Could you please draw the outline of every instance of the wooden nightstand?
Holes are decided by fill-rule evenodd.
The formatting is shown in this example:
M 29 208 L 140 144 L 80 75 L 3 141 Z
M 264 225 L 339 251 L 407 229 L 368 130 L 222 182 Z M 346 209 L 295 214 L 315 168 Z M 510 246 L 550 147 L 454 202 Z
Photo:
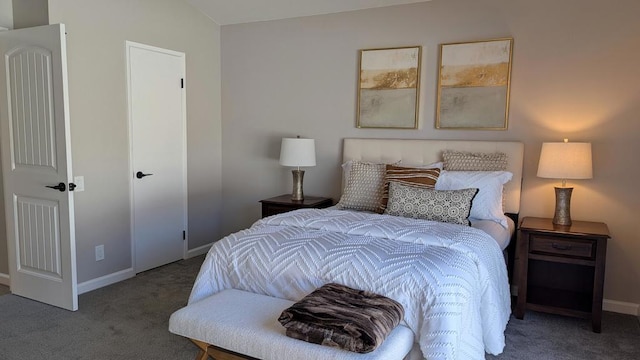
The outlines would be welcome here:
M 303 201 L 295 201 L 291 199 L 291 194 L 286 194 L 275 197 L 259 200 L 262 204 L 262 217 L 269 216 L 290 211 L 303 208 L 325 208 L 333 205 L 333 201 L 331 198 L 310 196 L 305 196 Z
M 573 221 L 572 226 L 560 226 L 552 224 L 552 219 L 529 217 L 525 217 L 520 226 L 520 236 L 518 240 L 519 256 L 518 296 L 515 317 L 522 320 L 526 309 L 592 319 L 592 330 L 598 334 L 601 330 L 602 302 L 607 240 L 610 236 L 607 225 L 599 222 Z

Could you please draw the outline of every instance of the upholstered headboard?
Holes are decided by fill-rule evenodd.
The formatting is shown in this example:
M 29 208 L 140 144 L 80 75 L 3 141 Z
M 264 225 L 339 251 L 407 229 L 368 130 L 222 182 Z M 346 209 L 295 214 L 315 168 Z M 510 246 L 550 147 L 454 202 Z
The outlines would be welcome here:
M 523 142 L 486 141 L 436 140 L 392 139 L 367 139 L 345 138 L 343 146 L 343 161 L 356 160 L 384 163 L 390 163 L 401 161 L 403 165 L 423 165 L 443 160 L 441 155 L 444 150 L 450 150 L 489 153 L 502 152 L 507 154 L 507 170 L 513 173 L 513 179 L 505 185 L 505 212 L 515 214 L 519 213 L 524 149 Z

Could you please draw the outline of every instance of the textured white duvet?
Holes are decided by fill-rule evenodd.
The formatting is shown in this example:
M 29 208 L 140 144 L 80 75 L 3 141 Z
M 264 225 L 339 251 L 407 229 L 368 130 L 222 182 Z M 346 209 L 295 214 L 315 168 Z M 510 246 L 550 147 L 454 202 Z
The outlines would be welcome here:
M 510 296 L 505 264 L 501 249 L 489 235 L 471 227 L 383 215 L 337 210 L 305 209 L 269 217 L 258 221 L 250 228 L 228 236 L 215 243 L 208 254 L 193 287 L 189 303 L 196 302 L 223 289 L 234 288 L 296 301 L 325 283 L 336 282 L 355 288 L 372 291 L 399 301 L 405 307 L 405 323 L 415 334 L 425 359 L 484 359 L 485 351 L 492 354 L 500 354 L 504 346 L 504 332 L 510 313 Z

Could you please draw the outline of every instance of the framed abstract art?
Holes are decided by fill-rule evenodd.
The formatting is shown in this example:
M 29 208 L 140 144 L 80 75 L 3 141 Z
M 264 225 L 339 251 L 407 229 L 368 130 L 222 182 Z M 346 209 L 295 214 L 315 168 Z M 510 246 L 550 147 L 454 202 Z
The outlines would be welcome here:
M 382 128 L 413 129 L 417 128 L 421 54 L 421 46 L 413 46 L 410 47 L 360 50 L 360 67 L 358 88 L 357 128 Z
M 493 40 L 459 43 L 441 44 L 436 119 L 436 129 L 468 129 L 491 130 L 506 130 L 508 126 L 508 115 L 513 39 L 507 38 Z

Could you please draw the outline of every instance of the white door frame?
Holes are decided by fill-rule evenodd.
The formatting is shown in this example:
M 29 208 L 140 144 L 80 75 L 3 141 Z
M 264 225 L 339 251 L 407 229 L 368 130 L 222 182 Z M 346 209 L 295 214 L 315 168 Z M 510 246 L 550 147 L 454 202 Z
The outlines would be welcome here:
M 132 266 L 135 272 L 137 272 L 136 259 L 136 255 L 134 207 L 134 175 L 135 171 L 133 161 L 133 116 L 131 100 L 131 76 L 130 53 L 130 48 L 138 48 L 157 52 L 181 58 L 183 67 L 182 69 L 184 90 L 181 92 L 182 96 L 182 120 L 183 134 L 182 139 L 183 167 L 182 171 L 183 177 L 183 196 L 184 216 L 183 221 L 185 228 L 185 238 L 183 244 L 183 259 L 187 258 L 189 236 L 188 227 L 188 205 L 187 162 L 187 137 L 186 114 L 186 62 L 184 53 L 130 41 L 125 41 L 127 82 L 127 110 L 128 114 L 129 170 L 130 223 L 131 239 L 131 248 Z

